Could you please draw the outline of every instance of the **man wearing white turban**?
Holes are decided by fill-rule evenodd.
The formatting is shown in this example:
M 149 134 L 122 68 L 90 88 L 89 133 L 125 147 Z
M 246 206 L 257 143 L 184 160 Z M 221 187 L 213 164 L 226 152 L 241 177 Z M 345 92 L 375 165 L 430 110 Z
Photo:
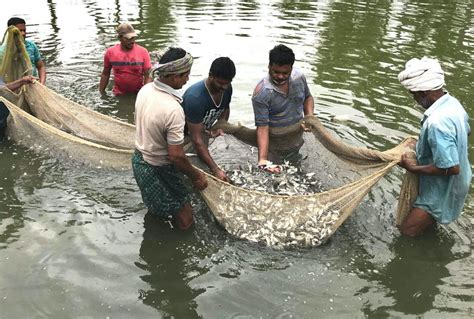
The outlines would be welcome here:
M 189 192 L 183 180 L 183 174 L 187 175 L 191 180 L 195 188 L 201 190 L 207 187 L 207 181 L 204 174 L 192 166 L 185 154 L 183 147 L 185 119 L 184 112 L 181 106 L 182 99 L 177 91 L 188 81 L 193 59 L 191 55 L 181 48 L 170 48 L 161 58 L 157 68 L 158 78 L 142 87 L 137 96 L 135 107 L 136 136 L 135 141 L 136 150 L 132 158 L 132 166 L 135 179 L 140 189 L 144 203 L 151 214 L 159 218 L 172 221 L 179 229 L 188 229 L 193 223 L 192 208 L 189 202 Z
M 460 214 L 463 208 L 470 186 L 472 174 L 468 156 L 468 136 L 471 132 L 468 122 L 468 116 L 458 100 L 443 90 L 444 82 L 444 73 L 437 60 L 425 57 L 421 59 L 413 58 L 406 63 L 406 69 L 398 75 L 401 84 L 408 89 L 416 101 L 426 110 L 421 121 L 421 129 L 416 148 L 416 163 L 409 159 L 409 154 L 403 154 L 399 165 L 411 172 L 419 176 L 419 188 L 418 195 L 410 212 L 399 227 L 402 234 L 413 237 L 422 234 L 424 230 L 438 222 L 444 224 L 454 221 Z

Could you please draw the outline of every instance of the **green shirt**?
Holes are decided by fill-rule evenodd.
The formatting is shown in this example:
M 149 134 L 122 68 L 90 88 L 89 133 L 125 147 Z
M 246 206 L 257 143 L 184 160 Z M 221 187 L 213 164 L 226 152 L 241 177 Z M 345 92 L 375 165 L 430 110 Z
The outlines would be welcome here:
M 32 66 L 32 74 L 33 76 L 38 77 L 38 71 L 36 66 L 37 62 L 41 61 L 42 59 L 39 49 L 33 41 L 26 39 L 25 40 L 25 44 L 26 50 L 29 56 Z

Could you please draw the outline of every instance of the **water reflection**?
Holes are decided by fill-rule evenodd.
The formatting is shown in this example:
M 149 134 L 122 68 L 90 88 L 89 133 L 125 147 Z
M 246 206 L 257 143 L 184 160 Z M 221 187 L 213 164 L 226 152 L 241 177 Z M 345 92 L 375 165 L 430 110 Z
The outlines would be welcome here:
M 403 237 L 398 237 L 389 247 L 394 256 L 386 266 L 380 278 L 380 282 L 389 289 L 388 295 L 394 299 L 394 305 L 390 307 L 382 307 L 377 309 L 373 315 L 387 315 L 394 311 L 405 314 L 421 315 L 441 305 L 434 305 L 435 299 L 440 295 L 440 286 L 443 285 L 443 278 L 449 277 L 449 272 L 446 266 L 453 261 L 455 257 L 452 251 L 455 242 L 454 238 L 446 234 L 433 230 L 421 238 L 415 240 Z
M 46 52 L 43 52 L 43 56 L 49 58 L 45 62 L 47 67 L 53 61 L 57 60 L 59 53 L 59 48 L 60 40 L 58 36 L 60 31 L 60 27 L 58 26 L 57 22 L 56 3 L 52 0 L 47 0 L 49 12 L 50 12 L 50 24 L 53 32 L 47 35 L 49 37 L 45 40 L 48 44 Z
M 24 205 L 24 197 L 20 194 L 26 194 L 32 196 L 37 190 L 44 188 L 45 171 L 42 166 L 42 158 L 38 158 L 32 151 L 25 150 L 6 139 L 0 142 L 0 155 L 3 163 L 0 167 L 0 175 L 1 179 L 0 190 L 0 248 L 6 248 L 20 239 L 21 229 L 25 227 L 26 221 L 31 220 L 31 216 L 25 216 Z
M 135 106 L 136 94 L 125 94 L 115 97 L 110 94 L 102 97 L 102 105 L 99 111 L 103 113 L 121 120 L 125 121 L 129 123 L 134 124 L 134 110 Z
M 149 50 L 147 51 L 154 51 L 159 49 L 163 49 L 171 44 L 175 43 L 177 35 L 176 33 L 177 29 L 176 21 L 171 11 L 173 7 L 172 2 L 165 0 L 150 0 L 142 4 L 143 8 L 143 13 L 139 16 L 140 20 L 136 21 L 138 27 L 141 32 L 139 37 L 144 40 L 141 44 Z
M 193 242 L 194 237 L 191 231 L 185 232 L 181 232 L 171 229 L 169 225 L 155 218 L 150 213 L 146 213 L 144 221 L 144 227 L 143 240 L 140 247 L 140 261 L 136 263 L 136 266 L 149 272 L 148 274 L 140 277 L 144 282 L 149 283 L 150 289 L 140 293 L 140 299 L 147 305 L 159 310 L 164 317 L 185 318 L 197 318 L 195 298 L 205 290 L 203 289 L 192 289 L 189 285 L 189 281 L 199 270 L 194 263 L 190 244 Z
M 334 106 L 334 101 L 341 103 L 341 99 L 334 90 L 346 89 L 350 92 L 349 101 L 351 107 L 362 111 L 373 123 L 365 123 L 365 117 L 360 120 L 371 129 L 358 138 L 377 142 L 373 145 L 379 148 L 395 135 L 394 143 L 399 141 L 400 131 L 415 134 L 418 130 L 419 113 L 406 107 L 414 104 L 408 95 L 404 94 L 397 77 L 405 62 L 411 58 L 425 55 L 438 57 L 448 73 L 455 73 L 453 77 L 447 77 L 448 88 L 455 94 L 458 90 L 465 90 L 465 84 L 470 82 L 466 77 L 467 73 L 460 66 L 471 60 L 468 48 L 463 40 L 469 33 L 458 31 L 469 29 L 470 19 L 454 18 L 468 15 L 469 5 L 462 2 L 443 3 L 443 10 L 434 12 L 430 5 L 422 5 L 425 1 L 410 1 L 405 3 L 386 1 L 374 3 L 356 1 L 332 2 L 328 8 L 328 13 L 317 29 L 320 33 L 320 42 L 314 60 L 309 62 L 313 67 L 317 82 L 330 90 L 327 96 L 323 96 L 321 103 L 322 108 Z M 413 113 L 402 121 L 399 114 Z M 443 36 L 433 33 L 444 29 Z M 458 53 L 451 55 L 451 49 Z M 453 35 L 447 40 L 447 34 Z M 380 123 L 384 127 L 376 127 Z
M 0 152 L 3 164 L 4 165 L 0 165 L 0 176 L 2 177 L 2 181 L 0 189 L 0 249 L 4 249 L 19 239 L 19 230 L 25 226 L 25 218 L 22 213 L 22 203 L 18 198 L 15 191 L 15 184 L 18 178 L 18 174 L 20 170 L 16 169 L 16 158 L 19 156 L 14 147 L 10 142 L 4 140 L 0 142 Z
M 273 4 L 273 7 L 282 15 L 281 18 L 288 21 L 289 25 L 293 25 L 294 29 L 297 30 L 302 26 L 303 26 L 302 21 L 307 20 L 311 17 L 316 8 L 317 3 L 308 1 L 293 1 L 285 0 L 280 2 Z

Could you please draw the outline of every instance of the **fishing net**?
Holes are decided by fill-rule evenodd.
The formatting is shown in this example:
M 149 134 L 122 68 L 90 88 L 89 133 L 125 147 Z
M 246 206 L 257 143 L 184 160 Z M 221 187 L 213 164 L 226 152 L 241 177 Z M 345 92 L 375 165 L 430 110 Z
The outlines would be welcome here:
M 25 86 L 24 95 L 31 114 L 42 121 L 63 131 L 89 141 L 114 148 L 130 150 L 134 148 L 134 142 L 135 126 L 94 111 L 70 100 L 58 94 L 37 82 L 33 84 Z
M 53 156 L 57 156 L 63 160 L 79 163 L 84 163 L 99 168 L 126 169 L 130 169 L 130 159 L 133 152 L 131 149 L 123 149 L 107 146 L 89 141 L 74 135 L 70 134 L 44 122 L 18 107 L 2 96 L 1 95 L 0 100 L 8 109 L 10 113 L 7 123 L 7 135 L 15 141 L 27 147 L 43 152 L 47 152 Z
M 375 184 L 396 166 L 402 153 L 412 150 L 414 139 L 408 138 L 396 147 L 383 152 L 364 148 L 353 147 L 344 143 L 325 128 L 315 116 L 304 118 L 305 125 L 311 128 L 311 133 L 305 133 L 299 126 L 272 131 L 270 143 L 280 150 L 284 145 L 291 146 L 283 136 L 290 136 L 295 143 L 301 136 L 305 142 L 299 152 L 308 156 L 303 162 L 303 170 L 317 175 L 324 191 L 312 194 L 287 196 L 270 194 L 224 183 L 212 177 L 208 177 L 209 187 L 203 191 L 204 198 L 216 218 L 226 230 L 238 237 L 257 242 L 263 242 L 275 247 L 300 246 L 315 246 L 325 242 L 350 215 Z M 224 122 L 215 125 L 241 141 L 240 145 L 229 137 L 227 142 L 213 151 L 214 153 L 225 152 L 245 157 L 246 152 L 250 162 L 256 163 L 256 158 L 251 147 L 256 145 L 255 130 Z M 416 178 L 412 175 L 405 178 L 401 192 L 397 222 L 401 222 L 411 206 L 412 200 L 417 191 Z M 229 167 L 239 165 L 231 160 Z M 222 164 L 228 164 L 225 159 Z
M 26 75 L 32 75 L 32 66 L 24 44 L 23 38 L 19 29 L 14 26 L 9 26 L 4 34 L 0 48 L 0 76 L 6 84 L 7 83 L 12 82 Z
M 350 215 L 377 182 L 397 165 L 402 153 L 413 149 L 413 138 L 409 138 L 391 150 L 381 151 L 349 146 L 324 127 L 315 116 L 304 118 L 305 124 L 312 132 L 303 132 L 300 123 L 284 129 L 270 129 L 270 151 L 276 153 L 284 152 L 296 146 L 297 154 L 304 154 L 305 159 L 300 162 L 306 177 L 318 175 L 321 191 L 316 193 L 284 195 L 249 189 L 223 182 L 206 173 L 209 186 L 201 194 L 218 222 L 232 235 L 255 242 L 262 242 L 275 247 L 302 246 L 316 246 L 326 241 Z M 134 126 L 93 111 L 61 96 L 39 83 L 24 86 L 19 92 L 12 92 L 4 88 L 0 90 L 0 99 L 10 111 L 7 132 L 12 139 L 24 145 L 44 151 L 48 151 L 69 161 L 78 161 L 105 168 L 129 169 L 134 139 Z M 223 160 L 218 163 L 229 171 L 249 165 L 250 172 L 256 161 L 256 133 L 254 129 L 219 121 L 213 129 L 221 128 L 227 135 L 216 139 L 210 146 L 211 154 L 220 154 Z M 416 178 L 412 175 L 406 175 L 402 185 L 396 223 L 401 223 L 417 192 Z M 23 70 L 16 73 L 19 78 L 28 68 L 27 64 L 16 64 L 14 57 L 20 54 L 17 48 L 24 49 L 19 41 L 11 41 L 17 55 L 4 51 L 11 60 L 2 59 L 1 71 L 16 67 Z M 279 177 L 270 181 L 279 185 L 289 182 Z M 6 33 L 18 36 L 14 29 L 9 29 Z

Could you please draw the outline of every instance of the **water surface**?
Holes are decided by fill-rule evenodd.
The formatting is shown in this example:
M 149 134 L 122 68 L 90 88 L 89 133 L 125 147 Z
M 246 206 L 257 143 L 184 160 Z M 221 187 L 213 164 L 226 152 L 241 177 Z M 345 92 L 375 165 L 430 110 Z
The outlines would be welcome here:
M 474 303 L 471 239 L 474 214 L 472 190 L 466 203 L 463 217 L 459 222 L 415 240 L 402 238 L 393 224 L 402 171 L 398 168 L 379 183 L 326 245 L 312 249 L 280 251 L 234 239 L 218 226 L 198 194 L 193 197 L 196 213 L 196 226 L 192 232 L 179 233 L 148 217 L 131 173 L 91 169 L 28 150 L 10 141 L 3 141 L 0 148 L 0 318 L 65 318 L 74 317 L 149 318 L 153 317 L 196 318 L 295 318 L 414 317 L 468 317 L 473 315 Z M 15 3 L 2 3 L 0 22 L 18 14 L 26 19 L 29 37 L 36 41 L 47 63 L 48 86 L 73 100 L 105 114 L 132 122 L 134 96 L 102 98 L 97 91 L 104 50 L 117 42 L 113 28 L 121 21 L 131 21 L 141 32 L 138 42 L 150 51 L 162 50 L 171 45 L 184 47 L 196 58 L 188 85 L 205 77 L 213 58 L 228 55 L 237 65 L 230 121 L 253 126 L 253 115 L 250 99 L 254 86 L 267 70 L 268 52 L 278 42 L 292 47 L 297 57 L 296 64 L 306 75 L 316 102 L 316 112 L 325 125 L 348 143 L 383 150 L 396 145 L 407 135 L 417 135 L 422 112 L 398 82 L 396 77 L 408 59 L 425 55 L 438 58 L 446 72 L 447 89 L 473 114 L 472 100 L 474 29 L 473 6 L 470 1 L 433 2 L 424 0 L 388 1 L 238 1 L 30 0 L 20 7 Z

